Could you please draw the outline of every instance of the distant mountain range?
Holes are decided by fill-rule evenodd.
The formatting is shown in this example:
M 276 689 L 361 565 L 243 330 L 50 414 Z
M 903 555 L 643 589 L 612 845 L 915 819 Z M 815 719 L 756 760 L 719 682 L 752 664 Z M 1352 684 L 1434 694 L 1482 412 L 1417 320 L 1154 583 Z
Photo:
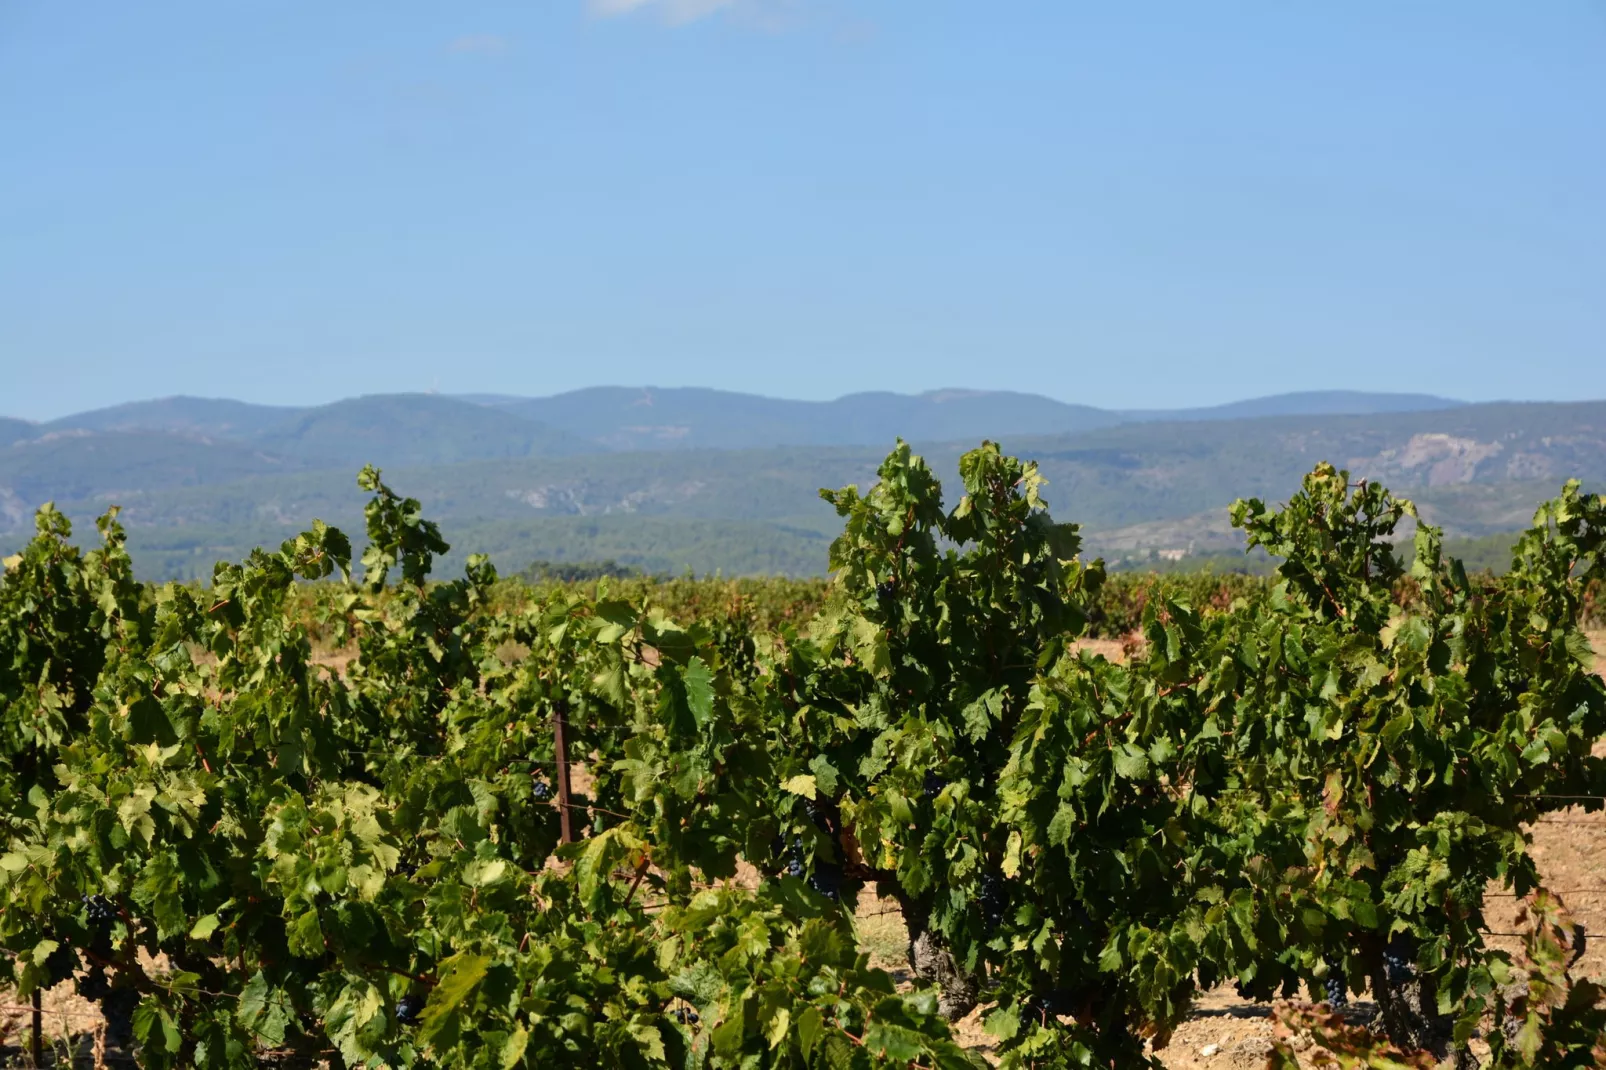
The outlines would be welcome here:
M 470 398 L 618 450 L 881 444 L 899 435 L 911 441 L 945 441 L 1013 434 L 1066 434 L 1137 422 L 1213 420 L 1257 416 L 1443 410 L 1463 403 L 1431 396 L 1328 392 L 1289 394 L 1209 408 L 1166 411 L 1123 412 L 1061 402 L 1038 395 L 1006 391 L 942 390 L 916 395 L 862 392 L 823 402 L 794 401 L 695 388 L 669 389 L 608 387 L 534 399 L 499 397 Z
M 1020 393 L 951 390 L 918 395 L 856 394 L 830 402 L 789 401 L 701 389 L 599 388 L 550 397 L 378 395 L 307 408 L 270 407 L 225 400 L 174 398 L 116 406 L 41 424 L 0 419 L 0 551 L 9 552 L 30 534 L 33 509 L 54 499 L 80 526 L 113 502 L 122 506 L 140 569 L 158 576 L 207 575 L 212 563 L 282 539 L 319 517 L 360 533 L 362 497 L 352 477 L 365 462 L 381 465 L 393 486 L 420 499 L 460 551 L 489 551 L 501 566 L 607 557 L 661 571 L 821 572 L 837 520 L 815 493 L 819 487 L 873 482 L 876 465 L 898 435 L 915 442 L 946 480 L 962 450 L 987 437 L 1042 463 L 1057 517 L 1083 523 L 1090 550 L 1119 558 L 1233 552 L 1240 544 L 1224 520 L 1224 507 L 1237 496 L 1285 497 L 1314 463 L 1325 458 L 1417 498 L 1427 516 L 1457 536 L 1513 531 L 1567 476 L 1606 481 L 1606 402 L 1471 405 L 1430 396 L 1347 392 L 1283 395 L 1210 408 L 1164 412 L 1117 412 Z
M 361 463 L 359 458 L 383 455 L 392 463 L 426 464 L 515 456 L 559 456 L 582 452 L 878 445 L 900 436 L 912 441 L 946 441 L 1012 434 L 1067 434 L 1138 422 L 1225 420 L 1266 416 L 1347 415 L 1446 410 L 1465 403 L 1426 395 L 1334 391 L 1286 394 L 1207 408 L 1176 410 L 1118 411 L 1065 403 L 1038 395 L 1005 391 L 943 390 L 916 395 L 861 393 L 823 402 L 789 400 L 707 389 L 599 387 L 539 398 L 492 395 L 374 395 L 305 408 L 254 405 L 233 400 L 176 397 L 125 404 L 37 424 L 0 420 L 0 443 L 80 432 L 153 432 L 250 444 L 282 458 L 313 465 Z

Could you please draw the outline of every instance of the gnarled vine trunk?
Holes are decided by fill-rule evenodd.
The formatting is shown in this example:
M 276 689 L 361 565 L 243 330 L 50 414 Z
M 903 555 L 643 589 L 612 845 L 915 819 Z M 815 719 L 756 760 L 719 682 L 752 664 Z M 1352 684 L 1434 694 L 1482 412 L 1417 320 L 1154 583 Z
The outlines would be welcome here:
M 1372 989 L 1379 1013 L 1374 1027 L 1382 1031 L 1394 1045 L 1406 1051 L 1425 1051 L 1442 1060 L 1448 1059 L 1455 1070 L 1473 1070 L 1479 1063 L 1465 1046 L 1453 1049 L 1453 1019 L 1439 1013 L 1436 990 L 1431 978 L 1414 969 L 1405 977 L 1390 977 L 1388 970 L 1380 968 L 1372 976 Z
M 912 972 L 921 980 L 939 988 L 938 1012 L 951 1021 L 964 1017 L 978 1004 L 980 984 L 975 975 L 966 973 L 955 959 L 943 936 L 926 928 L 926 911 L 917 903 L 899 896 L 900 905 L 909 934 L 908 957 Z
M 1392 982 L 1381 969 L 1372 981 L 1378 1010 L 1378 1025 L 1395 1045 L 1406 1051 L 1425 1050 L 1442 1057 L 1448 1037 L 1437 1012 L 1435 992 L 1431 980 L 1418 973 L 1407 979 Z

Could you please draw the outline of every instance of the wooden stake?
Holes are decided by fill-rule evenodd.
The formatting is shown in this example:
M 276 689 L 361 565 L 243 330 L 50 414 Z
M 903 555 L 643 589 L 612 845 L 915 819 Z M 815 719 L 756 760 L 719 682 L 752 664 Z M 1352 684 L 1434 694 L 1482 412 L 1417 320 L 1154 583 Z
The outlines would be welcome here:
M 31 1047 L 33 1063 L 35 1067 L 42 1067 L 43 1061 L 42 1014 L 41 993 L 36 987 L 32 994 L 32 1024 Z
M 570 792 L 569 761 L 567 752 L 565 720 L 568 708 L 566 703 L 560 702 L 554 707 L 553 721 L 557 790 L 560 813 L 560 842 L 566 844 L 573 842 L 570 806 Z

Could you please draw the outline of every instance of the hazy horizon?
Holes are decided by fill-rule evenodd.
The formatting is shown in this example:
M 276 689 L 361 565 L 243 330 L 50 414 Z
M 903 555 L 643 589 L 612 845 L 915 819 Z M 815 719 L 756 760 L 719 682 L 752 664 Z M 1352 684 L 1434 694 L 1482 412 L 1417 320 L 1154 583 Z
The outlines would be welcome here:
M 1496 404 L 1501 403 L 1586 401 L 1598 399 L 1570 398 L 1527 399 L 1495 398 L 1475 403 L 1442 394 L 1425 394 L 1413 391 L 1359 390 L 1343 387 L 1294 391 L 1231 398 L 1224 402 L 1202 405 L 1126 408 L 1099 404 L 1095 401 L 1059 398 L 1035 391 L 955 386 L 945 386 L 919 391 L 852 391 L 829 398 L 800 398 L 725 389 L 721 387 L 639 385 L 613 383 L 580 387 L 551 394 L 523 395 L 497 391 L 460 392 L 441 390 L 397 391 L 384 390 L 293 404 L 258 401 L 249 397 L 184 393 L 129 398 L 91 407 L 71 408 L 40 418 L 0 410 L 0 416 L 42 425 L 74 416 L 111 409 L 183 399 L 207 402 L 231 402 L 271 408 L 307 409 L 363 397 L 399 395 L 438 396 L 475 403 L 492 398 L 515 398 L 536 400 L 595 391 L 634 390 L 663 392 L 687 390 L 704 390 L 771 401 L 828 404 L 854 396 L 885 395 L 916 398 L 948 394 L 957 395 L 1026 394 L 1069 405 L 1082 405 L 1110 412 L 1184 412 L 1284 398 L 1344 395 L 1407 397 L 1429 397 L 1456 404 Z

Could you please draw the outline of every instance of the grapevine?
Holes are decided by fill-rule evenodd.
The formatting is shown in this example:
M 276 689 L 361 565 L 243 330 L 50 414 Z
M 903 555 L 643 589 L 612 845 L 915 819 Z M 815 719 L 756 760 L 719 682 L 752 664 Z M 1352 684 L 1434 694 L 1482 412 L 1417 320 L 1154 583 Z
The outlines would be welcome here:
M 1144 1065 L 1206 989 L 1225 983 L 1265 1001 L 1306 988 L 1335 1010 L 1369 992 L 1395 1049 L 1453 1055 L 1485 1020 L 1519 1021 L 1498 1065 L 1533 1066 L 1537 1051 L 1583 1051 L 1600 990 L 1551 971 L 1549 984 L 1574 992 L 1565 1014 L 1508 998 L 1512 961 L 1484 943 L 1484 898 L 1492 885 L 1529 899 L 1538 959 L 1571 939 L 1527 849 L 1524 827 L 1575 797 L 1606 797 L 1606 696 L 1580 627 L 1605 577 L 1606 503 L 1571 483 L 1539 511 L 1502 578 L 1468 576 L 1421 520 L 1408 550 L 1393 541 L 1414 505 L 1324 464 L 1282 508 L 1240 501 L 1232 520 L 1278 563 L 1273 579 L 1127 584 L 1081 556 L 1077 528 L 1051 519 L 1040 473 L 989 443 L 963 457 L 957 501 L 906 444 L 889 454 L 873 487 L 824 492 L 842 520 L 829 587 L 617 580 L 534 587 L 506 582 L 479 556 L 452 580 L 433 577 L 444 535 L 369 468 L 363 549 L 327 525 L 215 569 L 207 587 L 139 583 L 114 512 L 86 552 L 51 508 L 0 579 L 0 969 L 21 996 L 67 982 L 103 1009 L 112 1043 L 153 1067 L 247 1067 L 265 1059 L 393 1066 L 972 1067 L 946 1022 L 981 1004 L 1006 1066 Z M 916 988 L 904 992 L 858 950 L 852 910 L 870 887 L 902 909 Z M 1125 664 L 1079 649 L 1079 637 L 1131 625 L 1140 633 Z M 350 654 L 338 667 L 319 657 L 330 643 Z

